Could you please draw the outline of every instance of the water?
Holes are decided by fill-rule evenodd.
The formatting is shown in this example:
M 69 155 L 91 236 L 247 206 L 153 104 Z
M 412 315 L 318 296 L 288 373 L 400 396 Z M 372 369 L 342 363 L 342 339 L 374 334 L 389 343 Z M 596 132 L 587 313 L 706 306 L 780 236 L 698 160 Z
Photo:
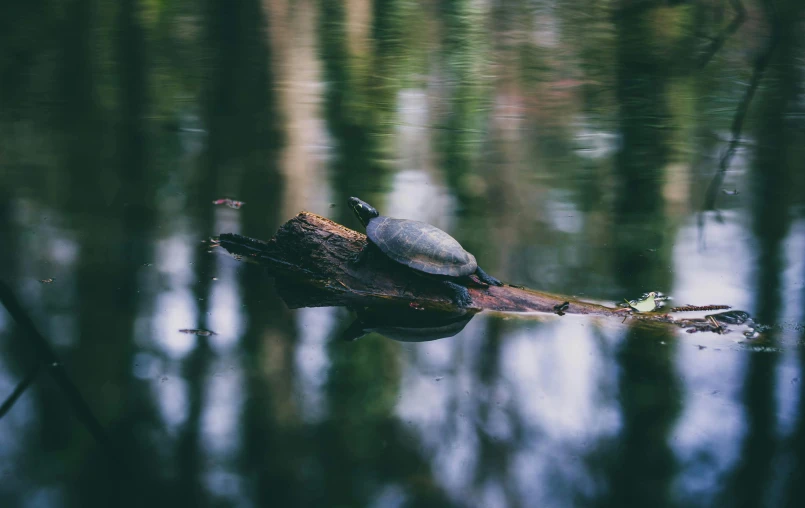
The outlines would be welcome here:
M 10 286 L 57 355 L 56 366 L 45 365 L 0 423 L 0 506 L 65 506 L 797 506 L 801 501 L 805 459 L 805 280 L 803 39 L 803 7 L 795 0 L 777 1 L 780 37 L 748 110 L 739 145 L 723 181 L 714 211 L 700 212 L 756 64 L 769 42 L 764 3 L 745 2 L 749 18 L 704 65 L 708 39 L 731 20 L 732 11 L 710 4 L 659 3 L 631 9 L 607 2 L 214 1 L 203 2 L 28 2 L 0 9 L 0 167 L 0 279 Z M 350 343 L 336 340 L 354 319 L 344 308 L 287 309 L 266 273 L 209 247 L 208 239 L 226 231 L 267 239 L 285 221 L 306 209 L 360 230 L 344 201 L 355 194 L 390 215 L 427 221 L 452 233 L 495 277 L 542 290 L 615 303 L 654 290 L 673 296 L 673 305 L 730 304 L 772 328 L 760 340 L 630 324 L 603 318 L 476 316 L 453 337 L 422 343 L 397 342 L 373 333 Z M 0 399 L 5 400 L 42 357 L 7 313 L 0 311 Z M 109 439 L 98 442 L 54 371 L 64 371 Z M 212 203 L 225 198 L 245 202 L 239 209 Z

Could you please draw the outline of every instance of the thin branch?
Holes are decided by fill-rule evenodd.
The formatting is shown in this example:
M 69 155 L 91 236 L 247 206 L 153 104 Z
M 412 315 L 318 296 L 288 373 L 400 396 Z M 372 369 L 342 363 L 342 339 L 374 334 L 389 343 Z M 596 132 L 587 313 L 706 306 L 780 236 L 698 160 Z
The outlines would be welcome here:
M 773 52 L 779 41 L 778 15 L 773 0 L 767 0 L 771 17 L 771 26 L 769 42 L 764 52 L 757 57 L 749 85 L 741 102 L 736 110 L 731 129 L 731 138 L 728 146 L 721 158 L 719 168 L 707 189 L 703 210 L 714 210 L 716 198 L 728 168 L 741 140 L 741 135 L 747 113 L 760 82 L 771 59 Z
M 40 370 L 40 363 L 36 362 L 32 367 L 20 383 L 15 388 L 9 397 L 5 400 L 0 408 L 0 419 L 2 419 L 10 410 L 17 401 L 36 378 Z
M 73 408 L 79 420 L 102 447 L 113 463 L 119 463 L 113 453 L 111 444 L 104 429 L 92 412 L 89 406 L 77 388 L 68 375 L 49 343 L 39 332 L 30 318 L 24 310 L 8 285 L 0 280 L 0 301 L 15 321 L 24 335 L 32 342 L 37 353 L 39 365 L 44 365 L 48 366 L 47 370 L 54 379 Z
M 747 20 L 747 11 L 740 0 L 730 0 L 735 11 L 735 16 L 728 26 L 723 29 L 715 38 L 712 38 L 707 50 L 703 53 L 702 58 L 699 64 L 699 69 L 704 68 L 724 44 L 729 37 L 736 32 L 739 27 Z

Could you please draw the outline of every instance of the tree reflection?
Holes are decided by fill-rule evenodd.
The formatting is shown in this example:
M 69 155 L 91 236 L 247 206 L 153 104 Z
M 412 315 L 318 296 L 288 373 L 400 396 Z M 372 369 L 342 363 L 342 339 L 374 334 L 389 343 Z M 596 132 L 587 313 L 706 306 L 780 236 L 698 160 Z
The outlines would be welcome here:
M 319 2 L 319 45 L 326 83 L 324 111 L 328 129 L 336 142 L 336 151 L 330 166 L 336 201 L 340 206 L 349 196 L 356 195 L 368 200 L 386 178 L 384 166 L 380 163 L 378 117 L 378 104 L 372 102 L 369 93 L 369 73 L 373 71 L 366 66 L 383 60 L 379 55 L 370 54 L 368 62 L 361 62 L 357 55 L 350 54 L 347 42 L 345 11 L 348 3 L 323 0 Z M 350 224 L 353 219 L 348 209 L 341 207 L 337 213 L 339 222 Z M 378 44 L 378 50 L 394 50 L 394 45 L 383 44 L 381 39 Z M 386 80 L 390 80 L 392 76 L 380 75 L 378 79 L 384 81 L 384 86 L 394 89 Z M 393 35 L 381 26 L 376 29 L 378 34 L 388 37 Z M 384 4 L 379 4 L 377 8 L 382 11 Z M 389 97 L 387 90 L 383 95 Z M 386 67 L 380 66 L 379 71 Z
M 310 458 L 317 467 L 309 467 L 308 483 L 314 503 L 350 506 L 365 506 L 389 484 L 401 482 L 405 498 L 417 506 L 449 506 L 442 491 L 434 482 L 427 463 L 417 449 L 417 443 L 393 414 L 400 387 L 399 348 L 386 340 L 365 339 L 352 343 L 334 341 L 326 348 L 330 364 L 326 387 L 328 418 L 313 430 L 319 450 L 318 455 Z M 372 27 L 373 44 L 368 57 L 371 67 L 350 53 L 345 34 L 345 9 L 348 4 L 324 1 L 319 3 L 320 45 L 327 87 L 325 95 L 325 116 L 328 128 L 337 143 L 331 169 L 336 203 L 344 203 L 351 194 L 370 199 L 371 193 L 383 188 L 388 175 L 379 157 L 383 149 L 382 138 L 387 133 L 396 104 L 398 59 L 404 59 L 399 34 L 405 20 L 400 1 L 381 1 L 374 4 Z M 350 224 L 355 219 L 345 206 L 338 210 L 338 220 Z
M 762 113 L 755 129 L 757 144 L 751 169 L 751 181 L 753 196 L 752 217 L 753 229 L 757 240 L 758 260 L 755 277 L 757 307 L 755 313 L 758 322 L 771 324 L 779 321 L 787 298 L 784 293 L 783 273 L 785 269 L 784 249 L 791 222 L 789 210 L 794 196 L 791 183 L 797 166 L 793 161 L 797 154 L 801 155 L 802 136 L 791 131 L 786 125 L 786 114 L 802 88 L 802 75 L 796 64 L 797 48 L 802 48 L 798 15 L 804 11 L 800 1 L 775 2 L 779 18 L 773 13 L 774 6 L 767 4 L 771 28 L 780 39 L 772 58 L 767 76 L 768 86 L 759 103 Z M 749 357 L 743 388 L 743 402 L 746 413 L 746 433 L 741 449 L 739 461 L 724 487 L 723 502 L 736 506 L 759 506 L 767 499 L 774 478 L 771 473 L 776 455 L 777 432 L 776 375 L 779 359 L 778 354 L 758 354 Z M 779 340 L 777 329 L 772 329 L 765 340 L 771 346 Z
M 496 483 L 502 491 L 507 506 L 523 505 L 519 495 L 515 472 L 516 451 L 522 446 L 524 439 L 522 415 L 515 410 L 515 400 L 503 408 L 497 401 L 493 393 L 505 382 L 501 370 L 501 355 L 504 344 L 505 330 L 504 322 L 500 320 L 490 319 L 482 339 L 481 350 L 478 356 L 479 364 L 472 366 L 477 373 L 472 392 L 478 398 L 476 411 L 477 415 L 475 430 L 478 439 L 478 454 L 477 467 L 473 476 L 475 495 L 482 496 L 484 487 Z M 497 421 L 502 415 L 509 429 L 508 436 L 497 435 L 501 424 Z
M 789 442 L 790 446 L 788 457 L 792 464 L 788 482 L 784 485 L 782 499 L 786 506 L 795 507 L 805 498 L 805 383 L 801 377 L 805 370 L 805 332 L 805 325 L 800 331 L 798 358 L 800 376 L 799 383 L 797 413 L 795 428 Z M 801 297 L 800 322 L 805 322 L 805 288 L 803 288 Z M 805 278 L 805 272 L 801 275 Z
M 655 4 L 623 2 L 615 15 L 617 68 L 616 75 L 616 92 L 619 102 L 622 145 L 616 157 L 615 173 L 618 180 L 614 207 L 615 276 L 618 286 L 631 295 L 653 290 L 670 291 L 671 278 L 667 268 L 671 258 L 670 245 L 662 239 L 669 234 L 662 191 L 665 179 L 664 171 L 669 160 L 668 70 L 670 62 L 661 50 L 662 42 L 651 29 L 652 18 L 669 14 Z M 627 333 L 618 356 L 621 372 L 619 385 L 623 427 L 611 454 L 604 459 L 608 486 L 607 493 L 597 501 L 603 506 L 663 506 L 668 504 L 671 493 L 670 487 L 677 468 L 668 438 L 680 411 L 680 390 L 674 367 L 672 333 L 668 330 L 647 331 L 632 325 Z M 657 255 L 649 257 L 645 255 L 647 248 L 657 248 Z
M 76 278 L 79 345 L 65 359 L 72 369 L 81 373 L 81 382 L 92 405 L 101 409 L 100 420 L 111 423 L 111 435 L 125 461 L 119 467 L 139 469 L 146 463 L 140 439 L 123 439 L 155 421 L 153 402 L 141 395 L 142 386 L 131 382 L 129 369 L 134 353 L 134 321 L 141 305 L 148 305 L 147 296 L 138 294 L 137 271 L 153 259 L 153 211 L 152 176 L 145 162 L 144 117 L 148 107 L 145 75 L 147 71 L 141 51 L 145 39 L 135 16 L 136 2 L 124 1 L 115 21 L 119 36 L 114 40 L 117 70 L 122 78 L 117 99 L 119 122 L 97 117 L 91 30 L 65 29 L 76 38 L 65 47 L 68 79 L 64 112 L 69 123 L 81 117 L 65 146 L 65 161 L 70 175 L 69 208 L 76 214 L 86 214 L 92 201 L 86 195 L 99 195 L 110 208 L 110 215 L 95 217 L 95 230 L 107 233 L 82 236 Z M 77 470 L 78 480 L 70 483 L 69 497 L 78 505 L 102 505 L 111 502 L 120 505 L 141 503 L 156 488 L 154 474 L 143 474 L 135 479 L 123 477 L 123 470 L 110 468 L 99 451 L 90 449 L 86 453 L 87 459 Z M 106 165 L 98 146 L 103 124 L 115 125 L 118 153 L 110 168 Z M 92 3 L 87 1 L 72 2 L 73 22 L 87 26 L 95 19 Z M 58 435 L 55 422 L 42 430 L 49 435 Z M 84 441 L 72 438 L 72 444 L 81 446 Z M 44 417 L 42 422 L 54 422 L 52 418 Z M 98 479 L 111 476 L 111 481 Z M 47 406 L 59 406 L 48 401 Z
M 205 21 L 212 64 L 208 70 L 205 93 L 206 116 L 209 129 L 208 154 L 203 167 L 205 175 L 199 182 L 199 231 L 206 237 L 217 234 L 216 213 L 209 203 L 222 195 L 230 194 L 247 203 L 238 213 L 242 230 L 255 236 L 278 227 L 282 183 L 275 159 L 282 143 L 276 104 L 276 85 L 272 63 L 269 11 L 257 0 L 233 3 L 220 0 L 212 0 L 208 5 Z M 237 453 L 213 454 L 201 417 L 220 410 L 211 404 L 212 377 L 210 370 L 214 357 L 206 338 L 200 340 L 188 364 L 187 378 L 191 385 L 192 401 L 185 438 L 188 455 L 179 450 L 180 457 L 188 468 L 186 486 L 193 489 L 198 502 L 203 505 L 205 497 L 222 495 L 209 479 L 236 472 L 245 480 L 229 496 L 246 496 L 260 505 L 275 503 L 292 505 L 297 497 L 292 469 L 287 466 L 292 456 L 289 449 L 299 443 L 287 429 L 295 411 L 291 388 L 293 351 L 296 345 L 293 320 L 279 299 L 268 290 L 265 275 L 246 266 L 239 278 L 246 323 L 240 342 L 242 349 L 238 356 L 244 403 L 237 427 L 240 435 Z M 197 294 L 202 297 L 203 324 L 209 311 L 213 257 L 203 252 L 199 257 Z M 237 407 L 228 406 L 226 411 L 234 411 Z

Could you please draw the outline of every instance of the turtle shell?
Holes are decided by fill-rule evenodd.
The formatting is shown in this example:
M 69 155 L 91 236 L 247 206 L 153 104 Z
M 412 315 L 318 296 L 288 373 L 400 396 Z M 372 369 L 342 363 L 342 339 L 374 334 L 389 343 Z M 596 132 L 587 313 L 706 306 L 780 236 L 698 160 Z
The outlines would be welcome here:
M 380 216 L 370 221 L 366 228 L 367 236 L 382 252 L 395 261 L 428 274 L 458 277 L 469 275 L 476 271 L 477 265 L 475 257 L 466 251 L 455 239 L 445 232 L 429 224 L 417 221 Z

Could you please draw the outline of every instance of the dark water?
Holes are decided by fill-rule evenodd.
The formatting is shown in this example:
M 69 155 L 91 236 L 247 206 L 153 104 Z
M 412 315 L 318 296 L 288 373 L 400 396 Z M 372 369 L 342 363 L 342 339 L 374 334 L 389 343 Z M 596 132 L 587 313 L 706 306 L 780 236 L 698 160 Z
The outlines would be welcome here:
M 735 16 L 730 2 L 464 1 L 146 1 L 6 1 L 0 8 L 0 272 L 57 354 L 0 422 L 0 506 L 334 506 L 799 506 L 805 494 L 805 176 L 805 4 L 797 0 L 744 1 L 748 18 L 720 49 L 710 45 Z M 348 310 L 332 308 L 287 309 L 264 271 L 208 249 L 203 240 L 228 231 L 265 239 L 303 208 L 359 228 L 344 203 L 355 194 L 389 215 L 424 220 L 448 230 L 498 278 L 557 293 L 617 302 L 656 289 L 674 297 L 673 304 L 726 304 L 749 312 L 770 329 L 760 340 L 746 341 L 740 331 L 720 336 L 576 317 L 475 317 L 456 337 L 420 344 L 396 342 L 375 334 L 348 344 L 334 340 L 353 320 Z M 43 358 L 6 312 L 0 312 L 0 399 L 4 400 Z M 757 66 L 762 71 L 713 210 L 700 213 Z M 66 371 L 109 439 L 99 442 L 51 369 Z M 211 204 L 225 196 L 246 202 L 240 210 Z M 194 336 L 179 329 L 208 328 L 218 335 Z

